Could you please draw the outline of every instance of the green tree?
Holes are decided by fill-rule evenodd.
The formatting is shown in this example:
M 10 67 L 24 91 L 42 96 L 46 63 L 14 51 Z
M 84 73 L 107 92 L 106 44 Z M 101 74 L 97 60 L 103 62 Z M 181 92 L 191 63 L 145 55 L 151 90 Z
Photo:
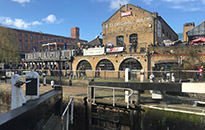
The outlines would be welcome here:
M 19 43 L 16 38 L 16 36 L 17 32 L 15 30 L 0 26 L 0 62 L 5 63 L 17 63 L 20 58 L 18 49 Z

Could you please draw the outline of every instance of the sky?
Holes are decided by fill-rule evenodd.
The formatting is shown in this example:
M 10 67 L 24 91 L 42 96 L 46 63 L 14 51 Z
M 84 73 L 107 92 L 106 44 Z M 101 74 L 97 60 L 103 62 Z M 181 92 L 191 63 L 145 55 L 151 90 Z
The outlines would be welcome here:
M 70 31 L 71 27 L 80 27 L 80 39 L 91 41 L 98 35 L 102 32 L 102 23 L 108 19 L 114 13 L 118 10 L 120 6 L 128 3 L 134 5 L 139 6 L 144 9 L 153 12 L 157 12 L 173 29 L 177 33 L 183 32 L 183 24 L 189 22 L 195 22 L 195 26 L 205 21 L 205 0 L 0 0 L 0 25 L 7 26 L 13 28 L 20 29 L 37 32 L 42 31 L 40 32 L 51 34 L 63 36 L 70 37 Z

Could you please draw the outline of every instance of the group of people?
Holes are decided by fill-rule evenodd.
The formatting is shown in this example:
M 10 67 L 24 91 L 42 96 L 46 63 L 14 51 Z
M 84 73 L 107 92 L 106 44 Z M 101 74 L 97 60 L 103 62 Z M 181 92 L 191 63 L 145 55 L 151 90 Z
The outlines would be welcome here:
M 86 77 L 86 67 L 83 65 L 79 67 L 77 73 L 76 71 L 77 77 Z

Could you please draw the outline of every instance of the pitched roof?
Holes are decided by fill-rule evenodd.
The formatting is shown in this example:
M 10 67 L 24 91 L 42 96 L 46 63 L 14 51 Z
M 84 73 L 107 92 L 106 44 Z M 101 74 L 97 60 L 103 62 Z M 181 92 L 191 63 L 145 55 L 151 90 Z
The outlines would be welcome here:
M 97 37 L 88 43 L 86 44 L 92 46 L 102 45 L 103 40 L 101 38 Z
M 189 36 L 200 35 L 205 35 L 205 21 L 203 22 L 197 26 L 195 27 L 191 30 L 187 32 L 188 37 Z

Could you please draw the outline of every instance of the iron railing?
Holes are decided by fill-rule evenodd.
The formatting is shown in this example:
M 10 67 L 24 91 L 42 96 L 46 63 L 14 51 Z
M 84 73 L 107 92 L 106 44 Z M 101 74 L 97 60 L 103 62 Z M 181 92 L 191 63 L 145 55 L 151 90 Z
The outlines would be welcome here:
M 74 103 L 74 97 L 72 97 L 69 101 L 62 115 L 61 116 L 61 120 L 62 130 L 64 130 L 65 129 L 64 126 L 66 127 L 66 130 L 69 130 L 69 125 L 70 123 L 73 124 L 73 117 Z M 66 115 L 66 120 L 64 120 L 64 118 Z M 71 113 L 71 117 L 70 115 Z
M 3 81 L 10 78 L 12 74 L 17 73 L 21 75 L 21 74 L 25 74 L 31 71 L 32 70 L 34 70 L 38 72 L 40 76 L 44 73 L 46 73 L 46 76 L 54 77 L 58 77 L 62 76 L 62 78 L 69 78 L 74 79 L 72 78 L 79 79 L 88 79 L 93 78 L 109 80 L 124 80 L 125 78 L 125 71 L 105 70 L 98 71 L 88 70 L 78 70 L 76 71 L 68 70 L 48 69 L 0 69 L 0 80 Z M 149 81 L 150 77 L 149 77 L 152 73 L 154 76 L 154 82 L 159 82 L 163 81 L 170 82 L 177 82 L 185 80 L 193 81 L 197 82 L 198 81 L 205 81 L 205 74 L 203 71 L 203 75 L 200 75 L 200 74 L 199 70 L 181 70 L 161 71 L 144 71 L 142 74 L 140 70 L 131 70 L 130 73 L 130 80 L 131 80 L 135 81 L 140 80 L 141 76 L 144 75 L 145 81 Z M 174 80 L 173 78 L 174 76 Z
M 88 85 L 88 89 L 87 93 L 88 97 L 91 97 L 92 101 L 92 103 L 96 104 L 95 103 L 96 96 L 95 92 L 96 94 L 95 88 L 106 89 L 111 89 L 112 90 L 113 104 L 113 108 L 115 105 L 115 90 L 120 90 L 129 91 L 129 93 L 127 96 L 125 92 L 125 96 L 124 94 L 125 98 L 127 98 L 126 104 L 127 102 L 127 108 L 129 108 L 129 103 L 130 101 L 129 100 L 132 95 L 133 95 L 134 91 L 132 89 L 128 88 L 124 88 L 114 87 L 100 86 L 96 86 L 90 85 L 89 87 Z M 89 91 L 89 88 L 93 88 L 91 89 L 90 90 L 92 91 Z

